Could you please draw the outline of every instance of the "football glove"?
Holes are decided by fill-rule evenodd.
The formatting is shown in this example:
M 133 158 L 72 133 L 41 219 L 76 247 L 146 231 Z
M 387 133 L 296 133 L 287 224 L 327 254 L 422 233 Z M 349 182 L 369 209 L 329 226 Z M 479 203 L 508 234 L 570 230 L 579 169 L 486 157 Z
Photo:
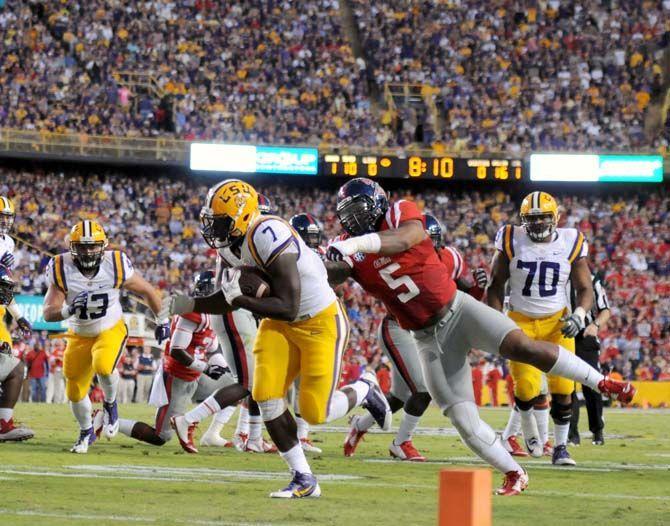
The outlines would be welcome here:
M 561 318 L 563 325 L 560 332 L 566 337 L 570 338 L 574 338 L 579 332 L 585 328 L 585 317 L 582 310 L 579 306 L 571 315 Z
M 169 321 L 165 321 L 158 324 L 155 329 L 155 337 L 159 345 L 165 340 L 169 339 L 171 333 L 170 328 Z
M 485 269 L 480 267 L 472 271 L 472 275 L 475 282 L 477 286 L 481 289 L 485 289 L 488 283 L 488 277 Z
M 224 295 L 226 302 L 233 307 L 233 301 L 238 297 L 243 295 L 239 283 L 239 281 L 241 274 L 238 269 L 228 268 L 223 271 L 221 282 L 221 289 Z
M 11 253 L 7 251 L 0 258 L 0 265 L 4 266 L 10 269 L 13 267 L 15 260 L 14 255 Z
M 28 338 L 30 335 L 32 331 L 32 327 L 30 323 L 25 317 L 20 317 L 22 318 L 17 319 L 17 324 L 22 333 L 24 338 Z
M 226 373 L 230 372 L 230 370 L 227 366 L 223 366 L 214 364 L 208 364 L 206 368 L 204 369 L 203 374 L 213 379 L 213 380 L 217 380 L 221 378 Z
M 88 291 L 82 291 L 76 295 L 72 302 L 68 305 L 67 310 L 70 316 L 74 316 L 77 312 L 84 313 L 87 311 Z

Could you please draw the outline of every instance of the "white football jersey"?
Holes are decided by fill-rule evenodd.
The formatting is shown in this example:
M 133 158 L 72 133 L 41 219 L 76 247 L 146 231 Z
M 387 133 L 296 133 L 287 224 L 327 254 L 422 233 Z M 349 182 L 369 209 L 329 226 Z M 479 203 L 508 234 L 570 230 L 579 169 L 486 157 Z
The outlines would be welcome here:
M 88 291 L 87 311 L 82 313 L 76 313 L 66 321 L 71 331 L 78 335 L 90 337 L 95 336 L 112 327 L 122 318 L 122 308 L 119 300 L 121 287 L 134 273 L 133 267 L 128 257 L 120 251 L 106 251 L 96 275 L 89 278 L 83 275 L 74 263 L 71 254 L 67 252 L 56 256 L 50 261 L 47 269 L 49 282 L 54 284 L 66 293 L 66 302 L 70 304 L 81 291 Z
M 261 216 L 250 226 L 246 236 L 246 241 L 242 246 L 241 255 L 244 263 L 264 270 L 282 253 L 298 253 L 297 265 L 301 284 L 300 303 L 297 319 L 318 314 L 336 300 L 335 294 L 328 282 L 327 273 L 324 263 L 316 252 L 310 249 L 286 221 L 276 216 Z
M 506 225 L 498 231 L 495 243 L 496 248 L 507 255 L 510 261 L 509 268 L 509 277 L 510 294 L 509 307 L 511 311 L 519 312 L 531 318 L 543 318 L 557 313 L 570 305 L 567 289 L 573 262 L 588 255 L 588 244 L 583 234 L 573 228 L 557 228 L 551 242 L 534 242 L 528 237 L 524 228 L 519 226 Z

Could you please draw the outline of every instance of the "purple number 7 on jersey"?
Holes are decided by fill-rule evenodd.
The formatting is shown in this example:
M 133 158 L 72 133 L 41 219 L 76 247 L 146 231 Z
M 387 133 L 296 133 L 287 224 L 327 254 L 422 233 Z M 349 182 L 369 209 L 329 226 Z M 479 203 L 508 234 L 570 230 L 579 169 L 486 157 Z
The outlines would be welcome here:
M 262 233 L 270 232 L 273 238 L 273 241 L 276 242 L 277 240 L 277 238 L 274 232 L 271 227 L 272 226 L 266 226 L 262 231 Z

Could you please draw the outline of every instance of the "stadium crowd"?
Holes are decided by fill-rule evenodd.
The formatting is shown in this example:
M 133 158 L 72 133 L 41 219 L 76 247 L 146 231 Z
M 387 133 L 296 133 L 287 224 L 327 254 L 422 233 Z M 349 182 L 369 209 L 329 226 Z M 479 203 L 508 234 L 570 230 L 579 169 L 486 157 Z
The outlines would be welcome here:
M 31 244 L 19 245 L 16 273 L 22 294 L 44 294 L 47 286 L 44 270 L 49 254 L 65 250 L 68 230 L 77 219 L 97 219 L 104 225 L 113 246 L 125 250 L 141 274 L 163 289 L 186 291 L 195 272 L 214 265 L 214 253 L 200 237 L 198 217 L 208 182 L 176 177 L 131 177 L 120 174 L 90 175 L 33 171 L 22 172 L 1 168 L 0 173 L 0 195 L 9 195 L 15 202 L 18 214 L 13 234 Z M 558 195 L 563 211 L 563 224 L 578 227 L 590 241 L 590 258 L 594 269 L 605 274 L 613 317 L 600 336 L 603 341 L 602 364 L 630 379 L 670 380 L 670 198 L 665 191 L 656 189 L 634 195 Z M 471 268 L 490 265 L 496 231 L 504 223 L 517 221 L 519 201 L 500 191 L 447 193 L 431 188 L 410 195 L 401 189 L 390 193 L 393 197 L 414 199 L 422 209 L 437 216 L 444 223 L 447 243 L 457 247 L 464 255 Z M 347 283 L 342 293 L 353 325 L 345 371 L 366 365 L 376 369 L 385 366 L 376 337 L 377 327 L 384 314 L 383 307 L 353 283 Z M 274 184 L 258 186 L 260 190 L 271 198 L 278 213 L 287 218 L 297 212 L 308 211 L 323 221 L 327 239 L 338 233 L 335 210 L 335 191 L 310 186 Z M 21 350 L 45 347 L 49 355 L 55 342 L 36 334 Z M 473 363 L 483 365 L 486 375 L 501 364 L 484 360 L 482 356 L 473 355 Z
M 659 52 L 670 40 L 670 3 L 662 0 L 630 1 L 590 0 L 583 2 L 500 0 L 465 0 L 457 2 L 394 0 L 371 2 L 365 0 L 242 1 L 181 0 L 150 2 L 104 0 L 47 2 L 17 0 L 0 9 L 0 127 L 122 136 L 173 136 L 181 138 L 272 143 L 335 143 L 364 146 L 405 146 L 416 142 L 439 149 L 519 152 L 541 148 L 546 150 L 668 148 L 668 136 L 651 140 L 644 135 L 644 112 L 663 87 Z M 399 114 L 374 109 L 386 82 L 420 83 L 429 86 L 437 104 L 438 115 L 401 105 Z M 352 5 L 362 46 L 361 56 L 355 56 L 340 14 L 340 1 Z M 134 93 L 114 75 L 118 72 L 142 73 L 148 88 Z

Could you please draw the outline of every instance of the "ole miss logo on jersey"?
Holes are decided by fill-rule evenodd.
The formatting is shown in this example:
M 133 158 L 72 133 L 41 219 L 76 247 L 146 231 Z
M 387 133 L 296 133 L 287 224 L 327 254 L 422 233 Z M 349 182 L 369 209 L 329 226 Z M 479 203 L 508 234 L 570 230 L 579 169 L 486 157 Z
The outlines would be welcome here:
M 448 270 L 437 255 L 430 238 L 425 239 L 405 252 L 389 256 L 380 256 L 376 254 L 356 254 L 349 260 L 353 270 L 353 277 L 364 289 L 383 302 L 391 315 L 395 317 L 403 329 L 418 329 L 426 326 L 445 305 L 451 302 L 456 292 L 456 286 L 452 278 L 450 268 Z M 423 216 L 414 202 L 402 200 L 391 204 L 379 230 L 383 231 L 393 229 L 408 221 L 415 220 L 421 221 L 425 226 Z

